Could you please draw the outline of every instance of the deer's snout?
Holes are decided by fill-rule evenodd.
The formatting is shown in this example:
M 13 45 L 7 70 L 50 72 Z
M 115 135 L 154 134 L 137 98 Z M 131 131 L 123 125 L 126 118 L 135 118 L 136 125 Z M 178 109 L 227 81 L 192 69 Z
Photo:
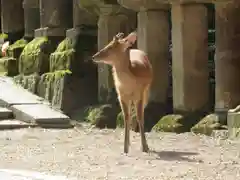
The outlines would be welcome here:
M 103 60 L 105 57 L 106 59 L 107 53 L 105 50 L 102 50 L 98 52 L 92 56 L 92 60 L 95 62 L 99 62 Z
M 98 52 L 92 56 L 92 60 L 96 62 L 99 61 L 100 53 Z

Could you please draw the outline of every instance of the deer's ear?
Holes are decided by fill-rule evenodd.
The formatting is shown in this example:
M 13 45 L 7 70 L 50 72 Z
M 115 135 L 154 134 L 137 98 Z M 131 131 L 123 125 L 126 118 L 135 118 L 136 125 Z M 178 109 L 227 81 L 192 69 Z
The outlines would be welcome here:
M 137 33 L 135 32 L 130 33 L 125 39 L 127 42 L 128 42 L 129 46 L 131 46 L 136 42 L 137 38 Z

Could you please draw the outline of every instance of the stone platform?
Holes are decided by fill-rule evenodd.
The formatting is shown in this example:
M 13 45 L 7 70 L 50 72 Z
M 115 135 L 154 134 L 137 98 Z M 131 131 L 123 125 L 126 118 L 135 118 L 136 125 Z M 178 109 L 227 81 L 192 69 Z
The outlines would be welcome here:
M 6 129 L 10 129 L 20 127 L 29 127 L 38 126 L 46 128 L 68 128 L 73 127 L 68 116 L 57 110 L 53 109 L 50 105 L 50 103 L 46 101 L 42 98 L 31 93 L 20 86 L 14 83 L 12 79 L 0 75 L 0 117 L 1 121 L 0 126 L 6 127 Z M 17 120 L 8 120 L 12 118 Z M 3 128 L 0 127 L 0 129 L 5 129 Z

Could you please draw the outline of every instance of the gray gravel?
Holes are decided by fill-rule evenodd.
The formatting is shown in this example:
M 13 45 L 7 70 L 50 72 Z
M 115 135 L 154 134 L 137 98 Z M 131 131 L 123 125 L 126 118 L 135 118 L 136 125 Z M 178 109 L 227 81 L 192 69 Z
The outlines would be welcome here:
M 101 130 L 84 126 L 66 130 L 25 129 L 9 131 L 0 131 L 0 158 L 1 156 L 0 168 L 18 169 L 45 172 L 56 175 L 62 175 L 79 180 L 101 180 L 105 179 L 118 180 L 122 179 L 129 180 L 228 180 L 235 180 L 240 179 L 240 143 L 217 139 L 205 136 L 194 135 L 191 133 L 186 133 L 177 135 L 170 133 L 147 133 L 148 144 L 151 149 L 151 153 L 142 153 L 140 149 L 140 137 L 138 133 L 131 132 L 131 142 L 130 153 L 127 155 L 123 154 L 123 129 L 109 130 L 105 129 Z

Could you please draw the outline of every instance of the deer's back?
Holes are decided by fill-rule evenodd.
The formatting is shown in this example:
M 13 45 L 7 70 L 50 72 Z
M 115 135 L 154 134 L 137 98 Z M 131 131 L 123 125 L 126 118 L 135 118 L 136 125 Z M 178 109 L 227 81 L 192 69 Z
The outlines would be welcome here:
M 147 55 L 145 52 L 138 49 L 131 49 L 130 52 L 130 59 L 131 63 L 130 70 L 135 77 L 138 78 L 149 80 L 153 79 L 152 78 L 152 67 Z
M 135 100 L 133 99 L 138 99 L 140 96 L 141 91 L 145 89 L 148 85 L 149 86 L 152 80 L 152 68 L 147 56 L 143 51 L 136 49 L 131 49 L 130 52 L 130 59 L 131 63 L 129 69 L 126 71 L 118 71 L 118 69 L 113 68 L 113 75 L 115 83 L 116 88 L 118 92 L 122 96 L 128 97 L 130 99 Z

